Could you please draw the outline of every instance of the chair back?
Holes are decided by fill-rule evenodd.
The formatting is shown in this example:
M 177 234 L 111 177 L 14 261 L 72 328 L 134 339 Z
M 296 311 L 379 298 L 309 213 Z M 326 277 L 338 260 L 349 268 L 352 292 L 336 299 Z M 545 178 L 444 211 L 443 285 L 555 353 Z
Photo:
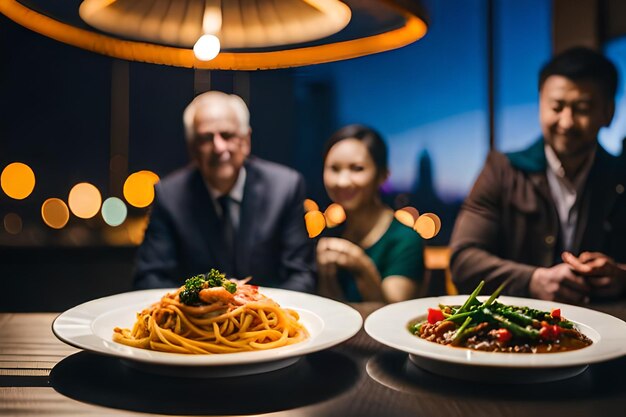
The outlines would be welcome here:
M 435 283 L 430 282 L 435 274 L 431 273 L 434 271 L 443 271 L 445 293 L 448 295 L 457 295 L 458 291 L 452 280 L 450 265 L 451 249 L 447 246 L 426 246 L 424 249 L 424 264 L 426 271 L 425 281 L 426 287 L 429 287 Z

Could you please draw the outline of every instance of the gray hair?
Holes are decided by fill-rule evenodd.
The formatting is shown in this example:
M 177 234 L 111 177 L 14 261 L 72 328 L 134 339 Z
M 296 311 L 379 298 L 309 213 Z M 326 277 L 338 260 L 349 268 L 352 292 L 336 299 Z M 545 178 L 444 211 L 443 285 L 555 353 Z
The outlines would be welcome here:
M 239 133 L 243 134 L 247 134 L 250 129 L 249 121 L 250 117 L 248 108 L 242 98 L 234 94 L 228 94 L 218 91 L 209 91 L 199 95 L 193 99 L 183 112 L 183 121 L 186 139 L 189 143 L 194 137 L 194 128 L 193 124 L 196 112 L 201 106 L 228 106 L 235 114 L 239 122 Z

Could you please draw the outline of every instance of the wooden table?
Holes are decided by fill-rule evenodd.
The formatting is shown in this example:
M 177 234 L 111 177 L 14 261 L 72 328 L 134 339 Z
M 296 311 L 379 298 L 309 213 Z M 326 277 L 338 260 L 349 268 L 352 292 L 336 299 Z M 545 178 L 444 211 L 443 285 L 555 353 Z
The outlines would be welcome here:
M 262 375 L 216 379 L 182 379 L 141 373 L 112 358 L 79 351 L 58 341 L 51 332 L 51 324 L 57 314 L 51 313 L 0 314 L 0 415 L 119 416 L 146 413 L 177 415 L 254 415 L 269 413 L 276 416 L 482 416 L 566 415 L 570 416 L 623 415 L 626 408 L 626 357 L 591 366 L 579 376 L 557 382 L 528 385 L 505 385 L 470 383 L 429 374 L 407 362 L 407 355 L 378 344 L 362 330 L 352 339 L 332 349 L 306 356 L 290 367 Z M 593 307 L 621 318 L 626 319 L 626 304 L 622 302 Z M 366 317 L 379 304 L 360 304 L 355 307 Z

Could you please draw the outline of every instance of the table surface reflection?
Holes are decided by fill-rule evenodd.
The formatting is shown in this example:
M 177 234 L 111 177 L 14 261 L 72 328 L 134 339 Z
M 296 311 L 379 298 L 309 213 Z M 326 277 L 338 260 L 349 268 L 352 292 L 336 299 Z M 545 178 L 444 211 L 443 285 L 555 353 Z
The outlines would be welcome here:
M 352 339 L 331 349 L 305 356 L 295 364 L 284 369 L 264 374 L 244 377 L 204 379 L 178 378 L 146 374 L 125 365 L 118 359 L 80 351 L 57 340 L 50 329 L 56 313 L 0 313 L 0 415 L 47 415 L 100 416 L 138 415 L 146 413 L 168 415 L 249 415 L 270 414 L 276 416 L 444 416 L 487 415 L 526 416 L 536 413 L 575 416 L 589 416 L 601 414 L 622 415 L 626 405 L 626 357 L 593 365 L 576 377 L 556 382 L 522 385 L 506 385 L 466 382 L 429 374 L 410 363 L 407 354 L 386 347 L 374 341 L 362 330 Z M 591 307 L 626 320 L 626 301 L 595 305 Z M 375 302 L 352 305 L 365 317 L 382 305 Z

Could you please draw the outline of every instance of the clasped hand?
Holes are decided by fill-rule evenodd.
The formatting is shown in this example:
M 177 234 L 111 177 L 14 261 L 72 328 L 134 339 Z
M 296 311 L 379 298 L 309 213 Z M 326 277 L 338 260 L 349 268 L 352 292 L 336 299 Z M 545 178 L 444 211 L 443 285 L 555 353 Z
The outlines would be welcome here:
M 559 301 L 571 303 L 587 303 L 590 296 L 605 297 L 616 297 L 622 295 L 626 287 L 626 269 L 604 254 L 597 252 L 583 252 L 577 257 L 569 252 L 563 252 L 562 257 L 563 263 L 549 268 L 539 268 L 533 273 L 529 288 L 532 296 L 542 299 Z
M 336 299 L 343 299 L 343 293 L 337 280 L 337 271 L 338 267 L 357 272 L 360 267 L 362 257 L 365 256 L 365 252 L 357 245 L 343 238 L 321 238 L 318 243 L 316 256 L 318 269 L 319 283 L 318 291 L 321 295 Z
M 343 238 L 336 238 L 326 237 L 319 240 L 317 247 L 317 253 L 318 271 L 321 276 L 334 276 L 338 267 L 344 268 L 353 271 L 358 270 L 361 258 L 365 255 L 363 249 L 357 245 Z

